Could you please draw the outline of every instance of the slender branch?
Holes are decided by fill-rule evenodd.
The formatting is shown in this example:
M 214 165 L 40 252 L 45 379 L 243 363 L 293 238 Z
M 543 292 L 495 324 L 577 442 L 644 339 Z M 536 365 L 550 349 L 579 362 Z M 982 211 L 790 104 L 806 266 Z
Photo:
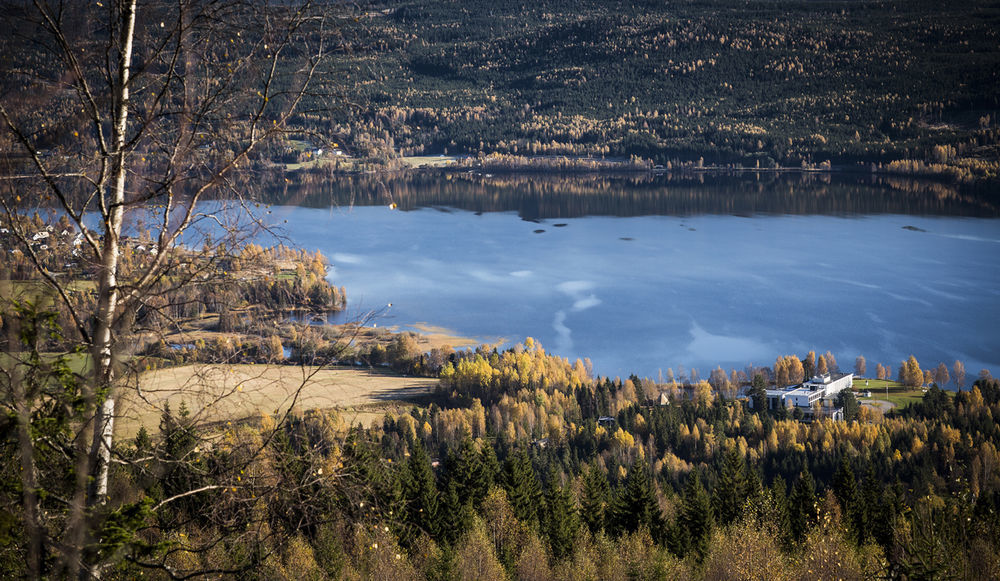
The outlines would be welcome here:
M 207 485 L 200 488 L 186 491 L 163 500 L 150 509 L 155 511 L 172 502 L 180 499 L 207 491 L 228 488 L 232 487 L 227 485 Z

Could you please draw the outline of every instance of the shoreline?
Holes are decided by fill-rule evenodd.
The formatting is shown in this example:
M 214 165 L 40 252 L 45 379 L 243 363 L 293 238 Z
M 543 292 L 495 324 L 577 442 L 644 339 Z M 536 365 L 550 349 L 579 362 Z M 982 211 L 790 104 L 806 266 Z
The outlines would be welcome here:
M 828 161 L 802 166 L 749 167 L 740 165 L 700 165 L 694 161 L 663 165 L 641 158 L 603 158 L 560 156 L 541 156 L 531 157 L 501 154 L 489 154 L 484 156 L 440 154 L 436 155 L 402 156 L 391 160 L 385 165 L 380 165 L 358 158 L 341 158 L 336 165 L 340 168 L 340 161 L 350 161 L 352 169 L 334 169 L 331 173 L 339 175 L 408 173 L 432 170 L 447 172 L 470 171 L 501 173 L 645 174 L 661 175 L 673 173 L 698 174 L 734 173 L 775 174 L 792 173 L 826 175 L 840 173 L 921 179 L 963 186 L 981 186 L 1000 183 L 1000 176 L 968 174 L 968 170 L 962 166 L 930 163 L 922 160 L 860 161 L 850 164 L 832 164 Z M 331 170 L 335 160 L 317 160 L 308 166 L 301 164 L 277 164 L 274 168 L 287 174 L 304 175 Z

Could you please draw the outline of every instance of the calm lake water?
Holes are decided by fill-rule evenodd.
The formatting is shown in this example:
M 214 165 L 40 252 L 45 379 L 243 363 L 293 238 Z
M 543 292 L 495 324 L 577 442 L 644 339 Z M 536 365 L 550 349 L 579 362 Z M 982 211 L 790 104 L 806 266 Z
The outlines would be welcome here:
M 271 208 L 294 244 L 321 251 L 332 261 L 331 282 L 347 287 L 350 315 L 386 308 L 375 324 L 407 328 L 423 322 L 489 342 L 501 337 L 511 344 L 533 336 L 549 351 L 571 359 L 590 357 L 598 374 L 654 376 L 668 368 L 697 369 L 704 379 L 714 367 L 770 366 L 779 354 L 833 351 L 842 369 L 852 369 L 856 355 L 865 355 L 870 375 L 879 361 L 896 369 L 912 353 L 925 368 L 962 359 L 972 380 L 982 367 L 1000 371 L 1000 222 L 993 195 L 970 195 L 933 183 L 805 176 L 689 178 L 562 178 L 554 176 L 490 176 L 412 177 L 401 182 L 359 179 L 281 194 L 298 204 Z

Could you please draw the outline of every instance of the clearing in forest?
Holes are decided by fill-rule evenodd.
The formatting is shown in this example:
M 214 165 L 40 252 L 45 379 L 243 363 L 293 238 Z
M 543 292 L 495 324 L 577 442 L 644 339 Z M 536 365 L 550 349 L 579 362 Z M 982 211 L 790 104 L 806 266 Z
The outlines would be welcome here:
M 124 437 L 133 437 L 143 425 L 152 435 L 157 432 L 164 405 L 168 403 L 173 413 L 178 414 L 182 401 L 197 424 L 236 420 L 266 414 L 273 415 L 283 413 L 293 407 L 300 410 L 339 408 L 344 420 L 351 424 L 361 423 L 368 425 L 380 419 L 388 412 L 398 412 L 411 406 L 407 400 L 430 392 L 437 383 L 437 379 L 405 376 L 368 369 L 340 368 L 319 368 L 306 366 L 242 364 L 238 365 L 194 364 L 151 371 L 141 374 L 137 387 L 121 405 L 115 432 Z

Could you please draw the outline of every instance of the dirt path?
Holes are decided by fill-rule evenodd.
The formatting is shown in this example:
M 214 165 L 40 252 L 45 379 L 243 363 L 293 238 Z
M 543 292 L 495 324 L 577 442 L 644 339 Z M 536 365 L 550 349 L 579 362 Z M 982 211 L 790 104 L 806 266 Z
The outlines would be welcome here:
M 263 413 L 274 415 L 295 407 L 303 410 L 312 409 L 340 408 L 345 422 L 369 424 L 381 418 L 385 413 L 410 407 L 406 399 L 427 393 L 437 384 L 437 379 L 408 377 L 364 369 L 335 368 L 319 369 L 313 367 L 253 365 L 187 365 L 148 372 L 141 376 L 138 387 L 119 407 L 120 416 L 116 419 L 116 433 L 123 437 L 133 436 L 142 425 L 152 433 L 156 433 L 164 405 L 168 403 L 175 414 L 183 401 L 198 423 L 250 417 Z
M 863 405 L 867 405 L 871 407 L 876 408 L 885 413 L 889 411 L 896 406 L 891 402 L 885 400 L 869 399 L 864 399 L 859 401 Z

